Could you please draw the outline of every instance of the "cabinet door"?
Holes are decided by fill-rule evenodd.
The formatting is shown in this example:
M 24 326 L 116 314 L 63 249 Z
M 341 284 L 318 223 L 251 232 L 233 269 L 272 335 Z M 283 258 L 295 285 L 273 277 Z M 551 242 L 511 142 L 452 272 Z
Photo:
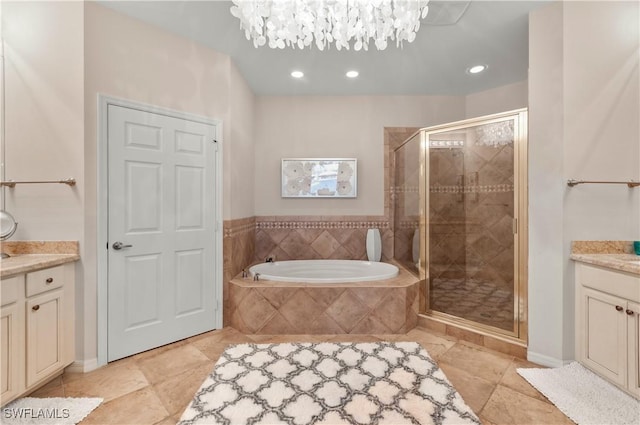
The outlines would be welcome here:
M 639 353 L 640 349 L 640 304 L 629 302 L 626 309 L 627 319 L 628 345 L 628 362 L 629 366 L 628 373 L 628 390 L 637 397 L 640 397 L 640 357 Z
M 2 306 L 0 317 L 0 361 L 1 365 L 0 374 L 0 405 L 4 405 L 9 401 L 17 397 L 24 388 L 23 376 L 20 372 L 22 369 L 22 361 L 24 354 L 21 343 L 24 333 L 23 322 L 20 318 L 20 309 L 21 305 L 17 303 Z
M 26 299 L 27 355 L 26 369 L 27 373 L 27 386 L 31 385 L 53 373 L 64 366 L 63 351 L 64 341 L 63 326 L 64 302 L 63 289 L 59 289 Z
M 628 303 L 620 298 L 587 288 L 583 288 L 582 295 L 582 311 L 584 323 L 584 333 L 583 347 L 578 348 L 582 351 L 582 361 L 584 365 L 621 386 L 626 386 L 627 376 L 627 316 L 625 312 Z

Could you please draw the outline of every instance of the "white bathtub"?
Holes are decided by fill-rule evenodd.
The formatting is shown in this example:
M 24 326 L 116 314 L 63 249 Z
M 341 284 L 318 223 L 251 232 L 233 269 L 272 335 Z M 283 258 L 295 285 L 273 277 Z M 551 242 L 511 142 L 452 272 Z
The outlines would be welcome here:
M 389 263 L 349 260 L 290 260 L 257 264 L 248 269 L 252 277 L 259 273 L 259 280 L 287 282 L 330 283 L 343 283 L 369 281 L 389 279 L 397 276 L 399 272 L 398 267 Z

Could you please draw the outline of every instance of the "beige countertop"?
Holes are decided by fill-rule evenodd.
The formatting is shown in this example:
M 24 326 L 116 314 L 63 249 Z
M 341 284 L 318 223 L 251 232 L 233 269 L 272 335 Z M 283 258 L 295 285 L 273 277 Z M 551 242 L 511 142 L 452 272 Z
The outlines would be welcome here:
M 0 277 L 4 278 L 18 274 L 30 272 L 79 260 L 80 256 L 77 254 L 19 254 L 0 261 Z
M 595 265 L 612 269 L 640 275 L 640 256 L 633 254 L 595 254 L 573 253 L 570 257 L 572 260 Z
M 640 256 L 633 254 L 633 241 L 613 241 L 600 240 L 596 241 L 572 241 L 570 258 L 573 260 L 621 271 L 640 275 Z
M 76 261 L 80 259 L 77 241 L 6 241 L 1 243 L 2 251 L 10 255 L 10 257 L 5 259 L 0 260 L 0 277 L 9 277 L 17 274 L 26 273 L 71 262 Z

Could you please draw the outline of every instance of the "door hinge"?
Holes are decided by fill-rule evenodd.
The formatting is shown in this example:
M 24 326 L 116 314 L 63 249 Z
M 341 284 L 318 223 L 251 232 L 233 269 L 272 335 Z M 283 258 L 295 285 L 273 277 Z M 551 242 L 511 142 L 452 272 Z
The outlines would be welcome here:
M 218 141 L 216 139 L 212 139 L 212 141 L 215 147 L 215 150 L 217 153 L 219 144 Z
M 518 225 L 517 218 L 513 218 L 513 234 L 517 234 L 518 232 Z

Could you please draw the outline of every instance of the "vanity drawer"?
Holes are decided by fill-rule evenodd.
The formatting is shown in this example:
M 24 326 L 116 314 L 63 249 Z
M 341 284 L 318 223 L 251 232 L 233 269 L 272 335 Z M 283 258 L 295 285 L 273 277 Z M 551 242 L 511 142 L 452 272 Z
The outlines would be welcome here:
M 33 272 L 27 274 L 26 281 L 26 296 L 28 297 L 63 286 L 64 280 L 64 266 L 57 266 Z
M 19 293 L 24 281 L 24 275 L 22 274 L 7 278 L 1 280 L 1 295 L 0 304 L 3 306 L 16 302 L 19 296 Z
M 615 271 L 591 265 L 579 264 L 577 271 L 577 282 L 584 286 L 630 300 L 636 302 L 640 302 L 640 276 L 619 271 Z

